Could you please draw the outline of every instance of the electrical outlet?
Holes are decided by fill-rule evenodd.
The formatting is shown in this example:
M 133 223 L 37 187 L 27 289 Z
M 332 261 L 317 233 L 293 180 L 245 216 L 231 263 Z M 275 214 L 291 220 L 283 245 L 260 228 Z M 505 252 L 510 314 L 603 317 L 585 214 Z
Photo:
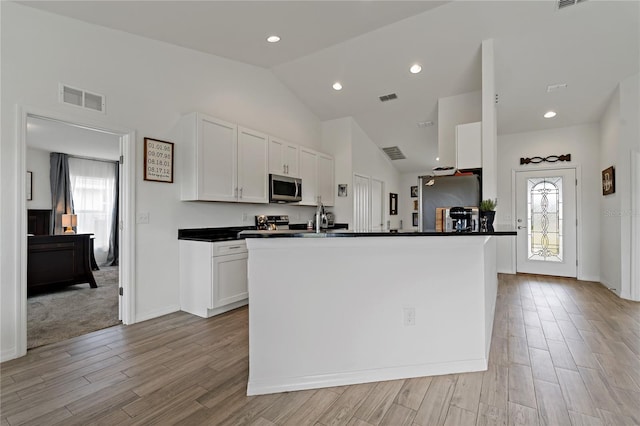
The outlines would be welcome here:
M 138 212 L 136 215 L 136 223 L 139 224 L 148 224 L 149 222 L 149 212 Z
M 416 324 L 416 317 L 415 308 L 413 307 L 406 307 L 404 308 L 403 309 L 403 320 L 404 326 L 415 326 Z

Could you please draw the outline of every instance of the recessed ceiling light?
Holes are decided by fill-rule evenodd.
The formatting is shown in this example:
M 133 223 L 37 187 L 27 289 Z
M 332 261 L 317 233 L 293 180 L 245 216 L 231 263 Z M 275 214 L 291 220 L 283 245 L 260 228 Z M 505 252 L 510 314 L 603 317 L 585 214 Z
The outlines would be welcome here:
M 270 43 L 276 43 L 280 41 L 280 37 L 276 35 L 270 35 L 272 36 L 268 36 L 266 40 Z
M 546 118 L 553 118 L 558 114 L 554 111 L 548 111 L 543 115 L 545 119 Z
M 334 90 L 338 91 L 342 90 L 342 86 L 340 82 L 335 82 L 332 87 L 333 87 Z
M 410 67 L 410 72 L 414 74 L 420 73 L 422 69 L 421 65 L 417 64 L 415 64 Z
M 436 157 L 436 161 L 439 161 L 441 159 L 438 157 Z

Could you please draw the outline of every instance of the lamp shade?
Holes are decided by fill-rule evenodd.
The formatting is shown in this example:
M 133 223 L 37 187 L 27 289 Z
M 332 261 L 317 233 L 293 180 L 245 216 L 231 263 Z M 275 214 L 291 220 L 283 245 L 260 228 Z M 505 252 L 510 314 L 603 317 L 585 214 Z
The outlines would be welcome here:
M 77 225 L 77 215 L 73 214 L 63 214 L 62 217 L 62 226 L 65 227 L 76 227 Z

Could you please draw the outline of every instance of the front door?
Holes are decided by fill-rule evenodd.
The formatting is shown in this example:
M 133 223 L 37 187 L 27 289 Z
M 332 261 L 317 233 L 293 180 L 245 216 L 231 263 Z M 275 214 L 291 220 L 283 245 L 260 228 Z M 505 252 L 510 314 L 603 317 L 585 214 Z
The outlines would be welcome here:
M 517 246 L 517 272 L 570 277 L 577 277 L 576 231 L 577 227 L 576 216 L 576 186 L 575 169 L 558 169 L 556 170 L 545 170 L 516 172 L 516 192 Z

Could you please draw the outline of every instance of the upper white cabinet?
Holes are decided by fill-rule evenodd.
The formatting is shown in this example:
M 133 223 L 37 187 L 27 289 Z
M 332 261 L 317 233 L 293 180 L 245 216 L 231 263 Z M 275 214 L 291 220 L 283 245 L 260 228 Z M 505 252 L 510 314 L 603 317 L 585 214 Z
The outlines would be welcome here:
M 298 164 L 299 150 L 298 146 L 274 137 L 270 137 L 269 142 L 269 173 L 294 177 L 299 177 L 299 169 Z
M 473 123 L 462 124 L 456 126 L 456 165 L 457 169 L 473 169 L 482 167 L 482 133 L 481 122 L 475 122 Z
M 317 205 L 317 196 L 321 196 L 321 202 L 326 206 L 334 206 L 334 162 L 333 157 L 301 146 L 299 155 L 300 163 L 300 176 L 302 180 L 302 198 L 301 205 Z
M 267 182 L 267 163 L 268 139 L 265 134 L 238 126 L 228 122 L 199 113 L 193 113 L 183 117 L 179 125 L 181 144 L 177 147 L 182 153 L 182 173 L 181 200 L 188 200 L 268 203 Z
M 325 154 L 319 153 L 317 158 L 318 176 L 317 184 L 318 190 L 318 195 L 320 195 L 322 203 L 326 206 L 334 206 L 334 190 L 335 186 L 334 171 L 334 158 Z
M 237 201 L 251 203 L 268 203 L 268 171 L 267 167 L 268 143 L 268 136 L 260 132 L 238 126 L 238 154 Z

